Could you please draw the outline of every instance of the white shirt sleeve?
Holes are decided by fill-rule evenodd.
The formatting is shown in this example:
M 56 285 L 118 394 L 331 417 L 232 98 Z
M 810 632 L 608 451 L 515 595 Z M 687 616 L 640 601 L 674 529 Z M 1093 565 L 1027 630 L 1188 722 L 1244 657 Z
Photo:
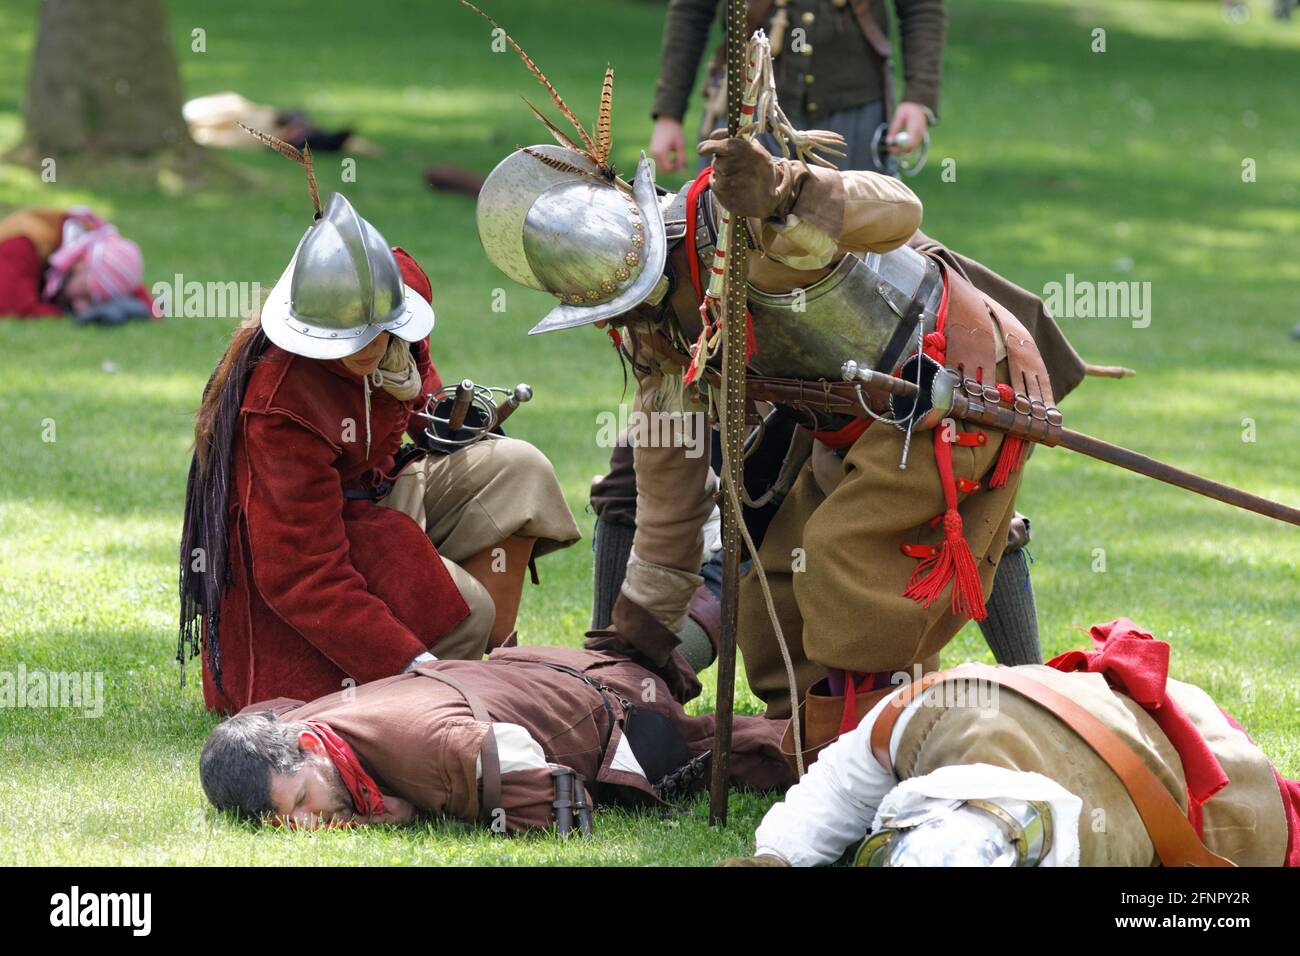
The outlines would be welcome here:
M 795 866 L 809 866 L 833 862 L 841 857 L 847 848 L 868 833 L 881 800 L 897 783 L 897 779 L 882 767 L 871 753 L 870 733 L 877 717 L 894 693 L 876 704 L 855 729 L 826 748 L 806 774 L 787 794 L 784 800 L 770 808 L 756 832 L 756 853 L 778 856 Z M 894 747 L 900 727 L 896 725 Z
M 497 745 L 500 773 L 504 775 L 513 772 L 532 769 L 544 769 L 550 765 L 542 748 L 523 726 L 511 723 L 493 722 L 490 732 L 494 733 Z M 476 758 L 476 776 L 482 779 L 482 763 L 481 755 Z

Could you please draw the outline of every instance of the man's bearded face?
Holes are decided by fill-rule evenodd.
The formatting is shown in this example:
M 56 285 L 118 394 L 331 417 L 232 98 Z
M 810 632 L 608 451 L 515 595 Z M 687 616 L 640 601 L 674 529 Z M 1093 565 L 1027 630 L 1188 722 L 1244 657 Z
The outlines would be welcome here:
M 271 774 L 271 795 L 274 822 L 301 829 L 312 829 L 346 824 L 355 817 L 353 802 L 333 762 L 322 754 L 308 753 L 302 767 L 290 774 Z

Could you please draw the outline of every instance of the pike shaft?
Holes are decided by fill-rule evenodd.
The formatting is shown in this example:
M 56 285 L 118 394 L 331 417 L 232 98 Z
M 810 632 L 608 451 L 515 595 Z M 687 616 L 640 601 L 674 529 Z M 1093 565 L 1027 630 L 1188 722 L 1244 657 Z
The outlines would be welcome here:
M 746 396 L 746 348 L 747 250 L 745 221 L 734 220 L 726 237 L 725 281 L 721 306 L 723 321 L 723 410 L 724 483 L 732 491 L 723 498 L 723 562 L 722 623 L 717 662 L 715 728 L 710 787 L 710 825 L 726 825 L 733 715 L 742 515 L 737 504 L 743 483 L 743 454 L 741 446 L 745 430 Z M 728 126 L 730 136 L 736 136 L 740 127 L 746 79 L 746 51 L 747 5 L 745 0 L 727 0 L 726 43 Z
M 1025 419 L 1009 408 L 970 400 L 962 391 L 956 391 L 950 413 L 953 418 L 1019 436 L 1029 441 L 1064 448 L 1263 516 L 1300 526 L 1300 510 L 1193 473 L 1142 454 L 1070 429 L 1062 429 L 1051 435 L 1044 427 L 1037 432 L 1028 432 L 1023 425 Z M 756 378 L 749 381 L 750 394 L 755 398 L 795 406 L 815 407 L 827 411 L 866 417 L 866 413 L 853 391 L 853 383 L 808 382 Z M 872 373 L 869 384 L 859 383 L 865 396 L 882 408 L 890 395 L 910 395 L 916 392 L 915 384 L 881 373 Z
M 1056 445 L 1228 504 L 1294 525 L 1300 526 L 1300 511 L 1277 502 L 1178 468 L 1139 453 L 1069 429 L 1062 429 Z

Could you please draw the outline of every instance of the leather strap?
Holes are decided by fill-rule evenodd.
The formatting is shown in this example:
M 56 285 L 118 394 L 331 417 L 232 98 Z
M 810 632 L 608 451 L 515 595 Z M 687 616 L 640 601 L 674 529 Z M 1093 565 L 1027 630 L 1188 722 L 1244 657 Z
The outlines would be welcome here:
M 939 671 L 924 675 L 920 681 L 912 681 L 907 684 L 896 694 L 890 698 L 872 726 L 870 734 L 870 744 L 873 755 L 881 766 L 892 775 L 896 775 L 890 745 L 893 730 L 905 707 L 913 700 L 949 672 Z
M 481 743 L 480 755 L 482 774 L 482 792 L 479 815 L 481 820 L 495 832 L 493 812 L 502 806 L 502 788 L 499 756 L 492 718 L 480 698 L 456 679 L 445 673 L 428 666 L 422 666 L 415 669 L 414 673 L 442 682 L 460 693 L 469 706 L 474 720 L 487 724 L 487 731 Z
M 948 308 L 944 329 L 946 341 L 945 364 L 951 370 L 959 370 L 959 380 L 977 380 L 991 387 L 996 384 L 997 366 L 997 352 L 993 318 L 986 299 L 973 284 L 955 269 L 944 266 L 948 281 Z
M 1028 434 L 1053 439 L 1061 432 L 1061 420 L 1058 414 L 1047 414 L 1056 410 L 1050 379 L 1041 355 L 1029 332 L 1011 312 L 992 299 L 987 299 L 990 313 L 999 326 L 1006 346 L 1010 375 L 1010 384 L 1018 396 L 1013 405 L 1017 419 L 1026 421 Z
M 877 371 L 889 374 L 897 368 L 915 337 L 916 326 L 924 314 L 926 306 L 936 288 L 942 284 L 943 274 L 936 260 L 930 259 L 927 263 L 926 271 L 913 296 L 874 368 Z
M 951 679 L 983 680 L 1003 686 L 1041 706 L 1068 726 L 1103 759 L 1123 783 L 1141 818 L 1158 856 L 1164 866 L 1234 867 L 1233 863 L 1209 850 L 1197 835 L 1186 815 L 1157 776 L 1120 737 L 1089 711 L 1074 701 L 1012 668 L 996 668 L 981 664 L 936 673 L 910 685 L 892 699 L 873 726 L 871 736 L 872 752 L 884 767 L 893 774 L 892 756 L 889 752 L 889 741 L 893 728 L 906 705 L 938 680 Z
M 895 106 L 893 59 L 893 45 L 872 14 L 870 0 L 851 0 L 850 7 L 865 38 L 881 60 L 884 119 L 886 123 L 890 122 Z

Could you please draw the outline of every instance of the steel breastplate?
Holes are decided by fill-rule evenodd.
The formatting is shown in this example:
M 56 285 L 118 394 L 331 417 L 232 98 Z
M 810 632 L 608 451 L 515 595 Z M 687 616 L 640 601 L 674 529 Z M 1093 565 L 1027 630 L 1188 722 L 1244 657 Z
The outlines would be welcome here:
M 918 324 L 923 333 L 934 330 L 942 294 L 942 280 L 937 263 L 905 245 L 887 253 L 845 254 L 829 274 L 809 286 L 786 293 L 765 292 L 749 284 L 748 298 L 758 350 L 749 367 L 757 374 L 773 377 L 839 381 L 842 364 L 849 358 L 880 371 L 891 372 L 905 354 L 915 348 Z M 704 275 L 712 265 L 716 236 L 710 202 L 701 197 L 695 243 Z

